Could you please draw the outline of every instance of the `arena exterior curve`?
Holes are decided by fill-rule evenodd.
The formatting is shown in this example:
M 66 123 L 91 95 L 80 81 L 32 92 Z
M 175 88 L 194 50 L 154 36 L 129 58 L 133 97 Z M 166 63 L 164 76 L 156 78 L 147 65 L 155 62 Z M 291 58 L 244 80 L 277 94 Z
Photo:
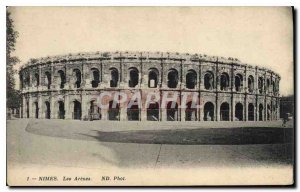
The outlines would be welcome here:
M 279 119 L 279 87 L 280 75 L 270 70 L 255 66 L 248 65 L 234 58 L 227 58 L 195 54 L 188 54 L 156 52 L 97 52 L 95 53 L 80 53 L 36 59 L 32 59 L 21 68 L 19 73 L 22 96 L 22 103 L 21 116 L 25 118 L 56 119 L 103 120 L 130 121 L 270 121 Z

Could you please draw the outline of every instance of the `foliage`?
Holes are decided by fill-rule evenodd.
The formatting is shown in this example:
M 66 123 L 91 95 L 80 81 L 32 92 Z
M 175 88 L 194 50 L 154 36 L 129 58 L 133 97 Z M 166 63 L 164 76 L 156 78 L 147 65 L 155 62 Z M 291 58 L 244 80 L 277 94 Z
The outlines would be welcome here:
M 16 40 L 18 36 L 18 32 L 14 30 L 13 20 L 11 18 L 11 13 L 10 13 L 7 8 L 6 15 L 6 89 L 7 93 L 6 94 L 7 107 L 10 108 L 15 107 L 19 107 L 20 103 L 20 92 L 15 89 L 15 81 L 14 76 L 16 73 L 16 69 L 15 71 L 14 67 L 19 61 L 18 57 L 12 56 L 12 52 L 15 51 Z

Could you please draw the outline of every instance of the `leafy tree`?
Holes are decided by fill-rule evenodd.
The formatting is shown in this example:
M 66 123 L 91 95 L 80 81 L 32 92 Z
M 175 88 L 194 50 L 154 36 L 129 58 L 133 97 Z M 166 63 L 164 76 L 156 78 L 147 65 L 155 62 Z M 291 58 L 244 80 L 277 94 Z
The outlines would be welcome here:
M 6 16 L 6 88 L 7 92 L 6 95 L 7 107 L 10 108 L 16 108 L 20 106 L 20 92 L 15 89 L 15 81 L 14 76 L 16 73 L 16 69 L 15 71 L 14 67 L 19 61 L 19 60 L 16 56 L 12 56 L 12 52 L 16 50 L 15 49 L 16 40 L 18 36 L 18 32 L 14 30 L 13 20 L 11 18 L 11 14 L 7 7 Z

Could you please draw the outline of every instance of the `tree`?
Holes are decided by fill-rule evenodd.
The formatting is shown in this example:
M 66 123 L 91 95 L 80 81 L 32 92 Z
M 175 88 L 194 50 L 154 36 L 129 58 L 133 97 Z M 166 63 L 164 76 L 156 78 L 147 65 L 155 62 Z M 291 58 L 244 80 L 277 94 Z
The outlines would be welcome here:
M 18 38 L 18 32 L 14 30 L 13 20 L 11 18 L 11 14 L 7 7 L 6 16 L 6 88 L 7 92 L 6 95 L 7 107 L 10 108 L 18 108 L 20 105 L 20 92 L 15 89 L 15 81 L 14 76 L 16 73 L 16 69 L 15 71 L 14 67 L 19 61 L 19 60 L 16 56 L 12 56 L 12 52 L 15 51 L 15 47 L 17 36 Z

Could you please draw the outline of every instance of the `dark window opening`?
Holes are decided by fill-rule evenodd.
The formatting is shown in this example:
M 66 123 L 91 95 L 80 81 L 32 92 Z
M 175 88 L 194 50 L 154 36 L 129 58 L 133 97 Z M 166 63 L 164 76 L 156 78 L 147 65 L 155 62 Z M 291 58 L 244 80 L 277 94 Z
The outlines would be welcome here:
M 111 74 L 110 87 L 117 87 L 118 85 L 119 78 L 119 74 L 117 69 L 111 69 Z
M 74 69 L 75 77 L 75 86 L 76 88 L 80 88 L 81 84 L 81 71 L 77 69 Z
M 254 90 L 254 80 L 253 76 L 250 75 L 248 78 L 248 90 L 251 94 Z
M 222 73 L 220 79 L 220 89 L 226 91 L 228 90 L 229 86 L 229 75 L 226 73 Z
M 148 87 L 151 88 L 156 88 L 158 83 L 158 71 L 151 70 L 149 73 L 148 78 Z
M 92 83 L 92 87 L 94 88 L 98 87 L 100 80 L 100 74 L 98 69 L 92 69 L 92 73 L 93 79 L 91 83 Z
M 169 88 L 176 88 L 178 84 L 178 74 L 177 70 L 173 69 L 171 69 L 170 71 L 169 69 L 168 76 L 168 80 L 167 84 Z
M 258 89 L 260 94 L 264 93 L 263 92 L 263 79 L 264 78 L 260 77 L 258 79 Z
M 238 92 L 242 91 L 243 83 L 243 79 L 242 75 L 238 74 L 235 76 L 235 90 Z
M 210 90 L 214 89 L 214 77 L 212 73 L 210 72 L 209 72 L 205 74 L 204 77 L 204 86 L 206 90 Z
M 40 84 L 39 77 L 39 73 L 38 75 L 36 72 L 35 77 L 36 86 L 39 86 Z
M 137 84 L 138 86 L 139 80 L 139 74 L 137 69 L 133 68 L 131 70 L 130 68 L 129 77 L 129 87 L 134 88 Z
M 59 71 L 58 71 L 60 79 L 60 83 L 58 84 L 60 84 L 60 88 L 63 89 L 66 82 L 66 80 L 65 73 L 61 70 Z
M 50 89 L 51 83 L 51 74 L 48 72 L 45 73 L 46 77 L 46 80 L 47 88 Z
M 197 82 L 197 75 L 195 71 L 189 71 L 186 76 L 186 87 L 189 89 L 195 89 Z

